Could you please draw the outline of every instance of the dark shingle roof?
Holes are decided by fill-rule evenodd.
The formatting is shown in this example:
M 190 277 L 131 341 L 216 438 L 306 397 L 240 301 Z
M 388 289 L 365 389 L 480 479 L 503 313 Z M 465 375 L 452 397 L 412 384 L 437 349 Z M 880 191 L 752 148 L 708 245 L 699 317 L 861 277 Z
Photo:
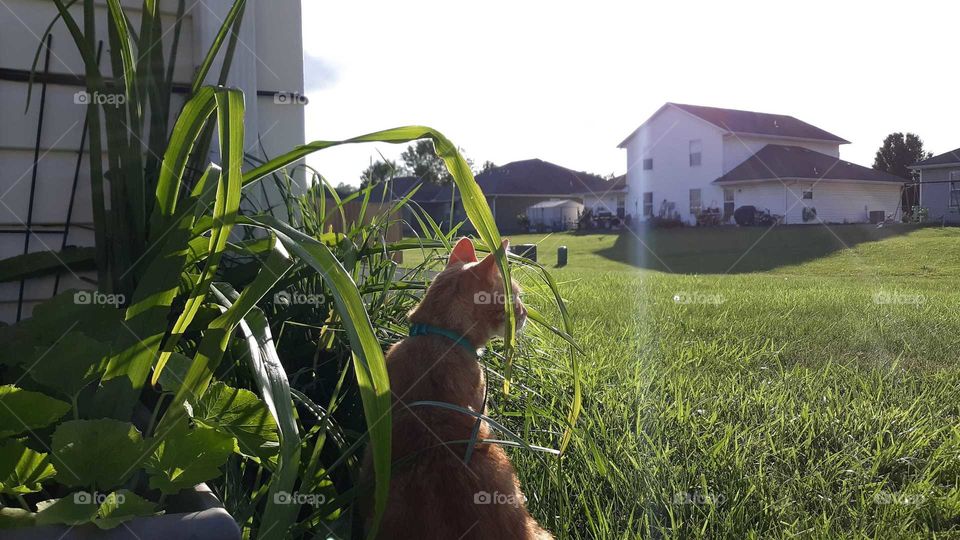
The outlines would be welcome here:
M 510 163 L 489 170 L 477 175 L 476 179 L 485 195 L 570 195 L 607 189 L 607 181 L 598 176 L 583 172 L 579 172 L 539 159 L 530 159 Z
M 798 138 L 829 141 L 841 143 L 850 143 L 844 139 L 791 116 L 712 107 L 673 103 L 668 103 L 726 130 L 736 133 Z
M 449 202 L 454 191 L 452 184 L 443 185 L 427 181 L 422 181 L 419 177 L 413 176 L 394 177 L 389 183 L 389 188 L 392 192 L 392 200 L 401 199 L 417 186 L 421 186 L 410 199 L 418 203 L 443 202 Z
M 587 193 L 602 193 L 625 188 L 625 176 L 612 180 L 606 180 L 596 175 L 574 171 L 558 165 L 538 159 L 512 162 L 476 175 L 476 180 L 485 195 L 524 195 L 571 196 Z M 429 182 L 422 182 L 417 176 L 396 177 L 390 182 L 393 199 L 400 199 L 418 185 L 423 184 L 411 199 L 419 203 L 444 202 L 451 201 L 452 185 L 440 185 Z M 459 191 L 455 195 L 459 199 Z
M 844 161 L 831 156 L 800 147 L 779 145 L 766 145 L 742 163 L 713 182 L 718 183 L 752 180 L 764 180 L 777 178 L 788 179 L 839 180 L 855 180 L 906 183 L 906 180 L 893 175 Z
M 913 167 L 923 167 L 941 165 L 960 163 L 960 148 L 940 154 L 914 164 Z

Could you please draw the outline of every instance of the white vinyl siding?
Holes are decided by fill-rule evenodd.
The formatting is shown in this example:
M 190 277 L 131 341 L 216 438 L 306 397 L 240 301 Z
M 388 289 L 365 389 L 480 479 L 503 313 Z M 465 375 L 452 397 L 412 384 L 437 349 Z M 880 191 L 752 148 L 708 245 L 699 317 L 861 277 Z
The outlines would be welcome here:
M 883 210 L 887 216 L 893 215 L 899 207 L 901 186 L 895 183 L 843 182 L 830 182 L 820 181 L 815 188 L 815 198 L 811 200 L 797 199 L 793 196 L 802 197 L 802 192 L 810 189 L 808 185 L 801 187 L 791 183 L 787 194 L 788 206 L 793 206 L 787 215 L 787 224 L 803 224 L 802 211 L 804 206 L 815 208 L 817 219 L 808 223 L 864 223 L 869 221 L 869 212 Z
M 949 186 L 949 207 L 955 209 L 960 207 L 960 171 L 950 171 L 949 178 L 950 181 Z

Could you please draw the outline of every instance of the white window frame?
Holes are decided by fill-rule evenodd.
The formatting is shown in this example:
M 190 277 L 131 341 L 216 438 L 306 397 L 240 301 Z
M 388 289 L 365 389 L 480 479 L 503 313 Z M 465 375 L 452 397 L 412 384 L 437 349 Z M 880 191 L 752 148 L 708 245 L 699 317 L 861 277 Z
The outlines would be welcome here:
M 642 192 L 642 212 L 643 217 L 651 217 L 653 214 L 653 192 Z M 649 202 L 646 201 L 649 195 Z
M 702 209 L 702 188 L 690 188 L 689 193 L 690 213 L 694 215 L 699 215 Z M 697 203 L 698 204 L 694 205 L 694 193 L 696 196 Z
M 814 198 L 814 192 L 812 187 L 808 189 L 802 189 L 801 192 L 801 199 L 804 200 L 813 200 Z M 809 194 L 809 197 L 806 195 Z
M 702 165 L 702 140 L 700 139 L 689 140 L 689 167 L 698 167 Z
M 735 203 L 736 195 L 735 197 L 736 188 L 728 187 L 723 189 L 723 199 L 724 209 L 723 207 L 725 217 L 732 217 L 735 210 Z M 731 204 L 731 208 L 730 212 L 726 212 L 726 205 Z M 730 195 L 729 200 L 728 199 L 728 194 Z

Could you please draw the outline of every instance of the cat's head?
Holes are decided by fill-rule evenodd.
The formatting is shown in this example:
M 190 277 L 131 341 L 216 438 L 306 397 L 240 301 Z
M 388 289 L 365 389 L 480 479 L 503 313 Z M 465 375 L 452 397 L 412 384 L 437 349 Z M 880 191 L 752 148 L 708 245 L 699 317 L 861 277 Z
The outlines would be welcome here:
M 410 314 L 410 322 L 429 324 L 456 331 L 467 337 L 477 346 L 481 346 L 494 336 L 503 336 L 505 329 L 505 316 L 504 307 L 505 297 L 502 277 L 493 254 L 489 254 L 482 260 L 478 260 L 472 241 L 468 238 L 462 238 L 453 249 L 445 269 L 436 276 L 420 303 Z M 526 319 L 526 311 L 520 299 L 520 287 L 512 280 L 513 297 L 516 328 L 520 331 Z M 505 253 L 509 245 L 509 240 L 504 240 L 501 247 Z

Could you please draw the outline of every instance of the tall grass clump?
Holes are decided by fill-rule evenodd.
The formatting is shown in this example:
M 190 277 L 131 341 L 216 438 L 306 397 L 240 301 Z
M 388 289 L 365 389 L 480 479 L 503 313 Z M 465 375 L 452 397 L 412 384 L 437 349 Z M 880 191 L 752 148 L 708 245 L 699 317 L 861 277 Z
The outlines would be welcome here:
M 132 518 L 167 511 L 168 498 L 203 481 L 214 487 L 248 538 L 312 537 L 335 529 L 341 537 L 360 533 L 351 527 L 358 453 L 365 445 L 372 449 L 375 483 L 371 488 L 378 516 L 385 507 L 391 468 L 391 398 L 383 348 L 403 336 L 402 319 L 428 281 L 421 268 L 400 269 L 398 255 L 409 249 L 448 249 L 452 235 L 434 226 L 430 236 L 414 241 L 388 241 L 384 231 L 399 224 L 409 201 L 394 202 L 383 214 L 367 215 L 374 187 L 344 202 L 321 180 L 301 198 L 286 192 L 287 222 L 267 212 L 240 212 L 245 193 L 269 176 L 283 186 L 289 169 L 310 153 L 345 144 L 431 140 L 460 191 L 469 222 L 483 246 L 499 246 L 501 239 L 490 211 L 466 161 L 443 134 L 422 126 L 394 128 L 340 141 L 315 141 L 251 166 L 243 151 L 245 98 L 239 90 L 223 87 L 245 2 L 235 1 L 191 86 L 191 92 L 172 126 L 166 124 L 176 47 L 165 57 L 159 43 L 163 32 L 156 2 L 145 0 L 138 31 L 118 0 L 107 1 L 110 60 L 119 79 L 107 81 L 100 72 L 93 53 L 97 19 L 93 1 L 84 1 L 79 22 L 68 8 L 75 3 L 53 0 L 84 61 L 88 92 L 124 94 L 123 108 L 90 103 L 87 110 L 90 142 L 90 167 L 96 247 L 97 291 L 69 291 L 36 308 L 34 316 L 3 331 L 0 379 L 0 469 L 19 471 L 0 485 L 0 527 L 91 523 L 106 529 Z M 581 405 L 570 319 L 563 317 L 558 328 L 534 314 L 533 319 L 566 341 L 573 374 L 571 407 L 547 442 L 565 448 Z M 54 263 L 37 271 L 37 261 L 58 261 L 55 253 L 42 260 L 33 254 L 0 262 L 5 280 L 21 279 L 15 268 L 30 266 L 32 274 L 61 271 Z M 506 391 L 515 354 L 512 302 L 504 302 L 509 328 L 498 357 Z M 217 86 L 204 84 L 213 61 L 222 51 L 226 56 Z M 105 494 L 113 504 L 96 506 L 73 495 L 80 490 Z M 566 312 L 555 285 L 544 270 L 542 276 L 562 314 Z M 506 252 L 495 253 L 507 285 L 511 270 Z M 348 222 L 343 211 L 352 201 L 360 205 L 359 218 Z M 289 493 L 311 493 L 310 504 L 290 504 Z M 215 131 L 218 157 L 210 162 L 208 148 Z M 114 299 L 107 305 L 83 300 L 94 295 Z M 287 300 L 303 296 L 314 299 L 305 305 Z M 512 444 L 534 449 L 521 439 Z

